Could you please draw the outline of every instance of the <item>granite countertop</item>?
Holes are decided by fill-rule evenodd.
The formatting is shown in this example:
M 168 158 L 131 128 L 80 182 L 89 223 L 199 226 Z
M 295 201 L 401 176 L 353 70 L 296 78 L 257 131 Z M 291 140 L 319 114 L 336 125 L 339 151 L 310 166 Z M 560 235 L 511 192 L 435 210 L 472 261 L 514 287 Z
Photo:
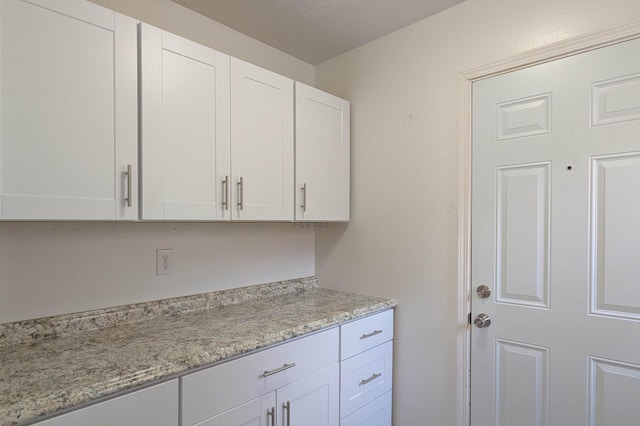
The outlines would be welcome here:
M 387 309 L 396 307 L 396 301 L 320 288 L 312 280 L 311 285 L 295 288 L 289 293 L 282 284 L 275 296 L 265 290 L 259 297 L 236 297 L 228 303 L 219 303 L 192 310 L 171 306 L 161 314 L 131 322 L 126 321 L 86 331 L 59 333 L 59 337 L 39 338 L 30 342 L 6 344 L 0 347 L 0 426 L 27 424 L 38 418 L 159 380 L 177 376 L 190 370 L 211 364 L 286 340 Z M 7 332 L 0 327 L 0 337 L 8 337 Z M 34 326 L 23 321 L 22 326 Z M 36 334 L 30 333 L 32 340 Z

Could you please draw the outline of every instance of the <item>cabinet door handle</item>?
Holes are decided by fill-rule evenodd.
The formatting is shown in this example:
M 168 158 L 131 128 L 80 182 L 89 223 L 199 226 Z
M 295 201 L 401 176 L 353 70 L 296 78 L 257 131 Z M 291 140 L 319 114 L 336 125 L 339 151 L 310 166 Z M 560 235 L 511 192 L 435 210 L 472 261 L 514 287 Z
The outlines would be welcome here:
M 380 373 L 374 373 L 372 376 L 367 379 L 363 379 L 359 384 L 359 386 L 361 386 L 365 385 L 374 380 L 382 376 L 382 374 Z
M 237 205 L 238 205 L 240 210 L 243 210 L 244 208 L 243 186 L 243 177 L 240 177 L 238 183 L 237 182 L 238 188 L 238 201 Z
M 275 426 L 275 407 L 271 407 L 268 411 L 267 409 L 267 419 L 271 418 L 271 426 Z
M 296 366 L 296 363 L 287 364 L 285 363 L 282 367 L 272 370 L 265 370 L 259 377 L 261 378 L 270 376 L 281 372 L 294 367 Z
M 222 204 L 224 208 L 224 210 L 228 210 L 229 208 L 229 176 L 225 176 L 224 180 L 222 181 L 223 187 L 223 197 Z
M 307 185 L 305 182 L 301 188 L 303 197 L 301 206 L 302 212 L 306 212 L 307 204 Z
M 132 207 L 132 165 L 128 163 L 126 171 L 123 173 L 126 175 L 127 179 L 127 194 L 124 200 L 125 200 L 127 208 L 128 207 Z
M 286 411 L 286 424 L 287 426 L 291 426 L 290 416 L 291 412 L 291 401 L 287 401 L 286 403 L 283 403 L 283 410 Z
M 382 333 L 384 331 L 382 330 L 374 330 L 373 332 L 366 334 L 362 334 L 364 335 L 360 336 L 360 340 L 366 339 Z

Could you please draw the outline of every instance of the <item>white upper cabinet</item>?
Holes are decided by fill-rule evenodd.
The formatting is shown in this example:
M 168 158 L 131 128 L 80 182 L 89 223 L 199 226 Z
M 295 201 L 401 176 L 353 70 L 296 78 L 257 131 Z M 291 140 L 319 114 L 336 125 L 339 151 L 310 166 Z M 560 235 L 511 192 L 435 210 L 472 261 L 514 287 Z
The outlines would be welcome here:
M 231 128 L 232 212 L 232 219 L 251 221 L 293 221 L 294 180 L 293 80 L 237 59 L 231 57 Z
M 229 207 L 230 171 L 230 93 L 229 56 L 146 24 L 141 24 L 141 109 L 142 199 L 141 218 L 148 220 L 229 220 L 231 211 Z
M 0 218 L 6 220 L 135 220 L 138 214 L 137 201 L 137 38 L 135 21 L 91 3 L 68 0 L 1 0 L 0 5 L 0 38 L 2 42 L 0 54 L 0 97 L 1 101 L 0 160 Z
M 295 82 L 296 156 L 295 221 L 349 221 L 350 186 L 350 106 L 349 102 L 301 83 Z

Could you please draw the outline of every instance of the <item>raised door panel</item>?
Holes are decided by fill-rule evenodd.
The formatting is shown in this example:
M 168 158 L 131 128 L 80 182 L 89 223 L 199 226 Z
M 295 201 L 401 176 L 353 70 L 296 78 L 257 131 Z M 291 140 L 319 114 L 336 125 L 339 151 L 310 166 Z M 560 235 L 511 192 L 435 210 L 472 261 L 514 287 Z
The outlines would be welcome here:
M 350 171 L 350 106 L 349 102 L 296 81 L 296 129 L 296 187 L 295 220 L 300 221 L 349 221 Z
M 142 135 L 141 142 L 142 164 L 142 218 L 149 220 L 226 220 L 230 218 L 228 207 L 228 176 L 230 172 L 229 145 L 230 141 L 229 112 L 230 107 L 229 56 L 146 24 L 141 24 L 141 69 Z
M 287 78 L 231 57 L 231 124 L 232 198 L 232 219 L 242 220 L 293 221 L 294 162 L 293 101 L 293 81 Z
M 137 50 L 135 21 L 91 3 L 66 0 L 36 1 L 6 0 L 0 4 L 2 45 L 0 95 L 2 111 L 1 148 L 1 219 L 104 220 L 137 218 L 137 181 Z M 132 173 L 127 175 L 127 165 L 131 166 Z
M 75 411 L 37 423 L 38 426 L 111 426 L 115 425 L 124 426 L 178 426 L 178 379 L 150 387 Z

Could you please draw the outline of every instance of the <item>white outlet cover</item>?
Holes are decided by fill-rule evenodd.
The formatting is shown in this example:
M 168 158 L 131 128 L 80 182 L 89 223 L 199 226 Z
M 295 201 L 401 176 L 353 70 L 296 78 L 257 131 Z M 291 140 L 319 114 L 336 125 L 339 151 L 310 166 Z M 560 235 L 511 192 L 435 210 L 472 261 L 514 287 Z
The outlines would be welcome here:
M 174 253 L 173 249 L 158 249 L 156 252 L 156 275 L 170 275 L 174 273 Z

